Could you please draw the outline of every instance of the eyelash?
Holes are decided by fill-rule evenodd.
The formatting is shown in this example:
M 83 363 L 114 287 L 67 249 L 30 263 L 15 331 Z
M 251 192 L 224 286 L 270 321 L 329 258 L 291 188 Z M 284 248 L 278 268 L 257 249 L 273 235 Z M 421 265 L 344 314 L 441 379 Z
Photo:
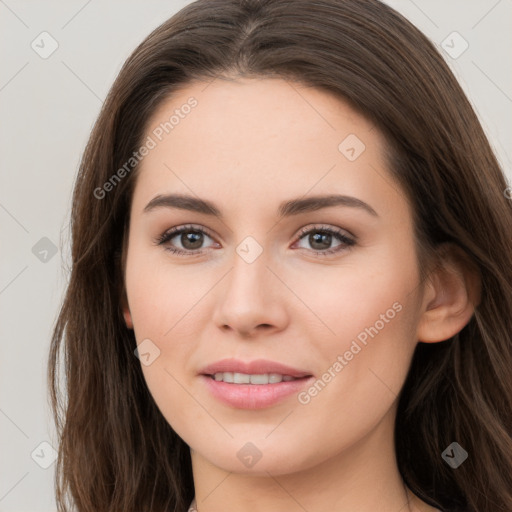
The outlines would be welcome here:
M 302 228 L 297 236 L 297 241 L 302 240 L 307 235 L 311 233 L 319 233 L 332 235 L 339 240 L 341 244 L 333 248 L 321 251 L 312 249 L 307 251 L 313 252 L 317 256 L 321 257 L 351 249 L 350 248 L 357 242 L 355 240 L 347 236 L 340 230 L 336 228 L 315 225 L 311 227 Z M 166 244 L 172 239 L 181 234 L 189 232 L 201 233 L 211 238 L 213 238 L 207 231 L 202 228 L 196 227 L 192 225 L 184 225 L 186 226 L 172 228 L 166 231 L 155 239 L 156 245 L 162 245 Z M 205 249 L 193 250 L 185 250 L 169 246 L 164 248 L 177 256 L 198 256 L 204 253 Z

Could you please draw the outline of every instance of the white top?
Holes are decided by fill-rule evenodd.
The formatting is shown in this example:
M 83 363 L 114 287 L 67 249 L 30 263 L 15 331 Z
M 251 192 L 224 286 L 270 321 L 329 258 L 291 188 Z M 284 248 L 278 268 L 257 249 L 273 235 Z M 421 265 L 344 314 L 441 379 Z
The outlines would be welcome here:
M 197 512 L 196 503 L 195 497 L 191 503 L 189 508 L 187 512 Z M 437 512 L 442 512 L 441 510 L 437 509 Z

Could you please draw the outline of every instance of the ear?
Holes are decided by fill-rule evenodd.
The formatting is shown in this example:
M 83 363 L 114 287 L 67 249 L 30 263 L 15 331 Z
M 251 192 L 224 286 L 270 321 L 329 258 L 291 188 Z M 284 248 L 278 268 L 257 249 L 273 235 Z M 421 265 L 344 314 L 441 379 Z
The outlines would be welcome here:
M 121 304 L 123 315 L 126 325 L 128 329 L 133 329 L 133 324 L 131 316 L 125 291 L 123 291 L 122 296 Z
M 443 246 L 439 255 L 439 263 L 431 272 L 424 290 L 422 313 L 417 329 L 417 339 L 422 342 L 431 343 L 447 340 L 462 330 L 469 322 L 480 301 L 481 291 L 481 278 L 477 267 L 460 247 L 450 243 Z
M 125 273 L 128 245 L 128 236 L 129 224 L 128 219 L 125 219 L 123 234 L 123 239 L 122 250 L 117 251 L 116 255 L 120 271 L 120 276 L 119 283 L 121 299 L 121 306 L 125 322 L 128 329 L 133 329 L 133 324 L 131 314 L 129 309 L 125 285 L 126 281 Z

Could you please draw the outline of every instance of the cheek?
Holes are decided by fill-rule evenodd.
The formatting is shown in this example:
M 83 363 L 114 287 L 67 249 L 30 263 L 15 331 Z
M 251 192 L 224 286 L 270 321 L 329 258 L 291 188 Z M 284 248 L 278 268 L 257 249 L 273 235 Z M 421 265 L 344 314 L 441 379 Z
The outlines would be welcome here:
M 135 337 L 141 353 L 150 353 L 148 358 L 141 357 L 141 368 L 149 390 L 161 412 L 179 435 L 186 435 L 181 426 L 193 421 L 196 410 L 194 401 L 186 390 L 190 390 L 192 370 L 189 363 L 197 347 L 197 311 L 193 306 L 210 287 L 204 280 L 197 280 L 197 271 L 193 272 L 193 265 L 184 268 L 167 264 L 161 253 L 159 258 L 153 257 L 158 251 L 151 251 L 133 244 L 133 252 L 128 254 L 126 273 L 126 288 Z
M 419 277 L 414 251 L 410 250 L 407 255 L 393 247 L 383 247 L 381 251 L 370 251 L 361 257 L 350 259 L 336 267 L 323 266 L 316 269 L 298 269 L 295 274 L 288 277 L 294 284 L 294 289 L 324 326 L 323 337 L 329 346 L 336 349 L 348 349 L 351 341 L 359 337 L 362 343 L 373 334 L 392 343 L 396 336 L 391 334 L 401 325 L 413 323 L 409 315 Z
M 138 342 L 145 338 L 166 339 L 170 339 L 176 331 L 180 329 L 189 315 L 194 315 L 193 306 L 207 290 L 205 280 L 198 278 L 199 271 L 194 272 L 193 265 L 183 267 L 167 262 L 163 249 L 152 249 L 134 247 L 132 253 L 128 255 L 126 277 L 126 287 L 131 316 L 133 321 L 135 335 Z
M 316 281 L 325 283 L 324 287 L 316 286 L 314 293 L 310 281 L 301 281 L 298 292 L 309 298 L 308 306 L 316 313 L 326 328 L 321 327 L 321 335 L 309 333 L 311 361 L 318 361 L 316 369 L 321 382 L 304 394 L 302 403 L 311 403 L 319 415 L 330 404 L 342 401 L 353 417 L 383 413 L 398 395 L 407 374 L 414 349 L 417 343 L 415 338 L 419 307 L 418 296 L 415 292 L 419 277 L 414 250 L 410 250 L 406 256 L 404 249 L 399 253 L 392 247 L 382 252 L 379 257 L 350 268 L 346 267 L 337 272 L 332 269 L 325 269 L 325 279 Z

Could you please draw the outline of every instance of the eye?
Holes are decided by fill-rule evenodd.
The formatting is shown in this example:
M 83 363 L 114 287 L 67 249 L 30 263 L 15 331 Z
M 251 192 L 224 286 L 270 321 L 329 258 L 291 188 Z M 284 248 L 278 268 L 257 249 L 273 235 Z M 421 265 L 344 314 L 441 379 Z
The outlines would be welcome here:
M 355 239 L 351 237 L 345 232 L 338 228 L 319 226 L 314 226 L 310 228 L 303 228 L 299 233 L 299 238 L 298 242 L 306 241 L 313 248 L 311 249 L 317 256 L 323 256 L 347 250 L 356 243 Z M 333 239 L 339 241 L 338 245 L 331 247 Z
M 175 227 L 168 230 L 158 237 L 155 242 L 159 245 L 166 245 L 165 249 L 177 255 L 198 255 L 204 252 L 202 246 L 205 237 L 212 239 L 211 238 L 204 229 L 190 225 L 179 227 Z M 182 246 L 175 247 L 176 242 Z M 173 239 L 177 241 L 173 243 Z

